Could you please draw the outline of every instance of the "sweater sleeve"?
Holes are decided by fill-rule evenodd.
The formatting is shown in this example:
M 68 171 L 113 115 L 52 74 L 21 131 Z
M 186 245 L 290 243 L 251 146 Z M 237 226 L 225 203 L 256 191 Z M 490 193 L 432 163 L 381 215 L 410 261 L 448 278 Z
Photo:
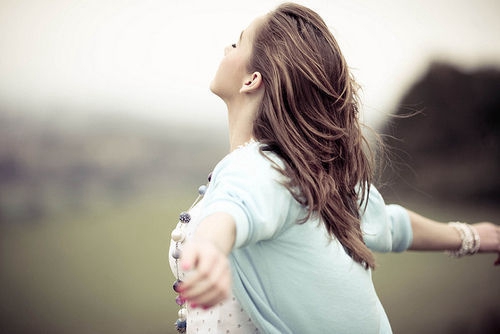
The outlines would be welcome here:
M 234 248 L 238 248 L 253 243 L 275 237 L 284 227 L 288 217 L 294 209 L 293 198 L 288 190 L 281 182 L 283 178 L 279 172 L 272 167 L 272 162 L 267 159 L 260 153 L 255 145 L 250 145 L 232 153 L 219 163 L 214 170 L 211 183 L 205 196 L 205 204 L 203 211 L 202 218 L 217 212 L 224 212 L 232 216 L 236 225 L 236 238 Z
M 402 207 L 398 205 L 386 205 L 382 197 L 376 188 L 372 184 L 370 191 L 366 207 L 361 217 L 363 235 L 365 243 L 372 251 L 381 252 L 401 252 L 407 250 L 411 244 L 413 236 L 410 220 L 407 211 Z
M 407 250 L 411 245 L 413 238 L 413 233 L 410 220 L 409 215 L 407 211 L 404 207 L 394 204 L 386 205 L 386 211 L 388 215 L 390 222 L 392 238 L 392 252 L 402 252 Z

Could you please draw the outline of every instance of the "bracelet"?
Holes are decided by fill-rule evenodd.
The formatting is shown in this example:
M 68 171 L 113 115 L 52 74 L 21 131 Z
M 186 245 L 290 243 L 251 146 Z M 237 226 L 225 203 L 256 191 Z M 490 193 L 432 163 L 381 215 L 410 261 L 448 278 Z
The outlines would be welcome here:
M 476 254 L 479 250 L 480 246 L 480 240 L 479 235 L 476 229 L 472 226 L 468 224 L 459 222 L 450 222 L 448 224 L 457 230 L 460 235 L 462 241 L 460 249 L 452 251 L 446 251 L 447 254 L 452 257 L 459 258 L 468 255 L 472 255 Z

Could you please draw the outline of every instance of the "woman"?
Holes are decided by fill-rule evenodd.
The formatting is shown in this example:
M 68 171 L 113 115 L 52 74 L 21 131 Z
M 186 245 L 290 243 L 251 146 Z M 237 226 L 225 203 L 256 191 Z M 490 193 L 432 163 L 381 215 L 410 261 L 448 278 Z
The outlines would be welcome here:
M 237 43 L 227 47 L 210 89 L 227 104 L 231 152 L 215 167 L 208 186 L 200 191 L 204 197 L 189 214 L 183 213 L 177 228 L 172 235 L 173 270 L 178 279 L 174 287 L 179 294 L 179 331 L 185 330 L 186 317 L 188 332 L 247 333 L 391 333 L 390 325 L 374 289 L 370 275 L 375 263 L 372 251 L 402 251 L 408 249 L 445 249 L 468 253 L 500 250 L 500 231 L 494 225 L 487 223 L 456 226 L 436 223 L 396 205 L 386 206 L 377 190 L 372 186 L 372 163 L 359 125 L 355 86 L 337 43 L 320 17 L 310 9 L 294 4 L 283 4 L 272 12 L 253 21 L 242 33 Z

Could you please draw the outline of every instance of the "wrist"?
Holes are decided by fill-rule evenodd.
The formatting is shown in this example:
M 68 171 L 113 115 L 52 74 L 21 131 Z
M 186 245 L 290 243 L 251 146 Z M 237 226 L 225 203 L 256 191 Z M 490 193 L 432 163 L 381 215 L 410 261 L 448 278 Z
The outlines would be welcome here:
M 449 222 L 448 225 L 452 227 L 459 235 L 461 240 L 460 248 L 456 250 L 450 250 L 446 251 L 449 256 L 459 258 L 468 255 L 472 255 L 476 254 L 479 250 L 480 246 L 480 240 L 479 235 L 475 228 L 469 224 L 458 222 Z
M 234 244 L 236 233 L 236 227 L 233 218 L 228 214 L 220 212 L 219 213 L 215 213 L 207 217 L 201 221 L 192 238 L 192 241 L 196 243 L 210 243 L 217 249 L 226 255 L 230 253 Z

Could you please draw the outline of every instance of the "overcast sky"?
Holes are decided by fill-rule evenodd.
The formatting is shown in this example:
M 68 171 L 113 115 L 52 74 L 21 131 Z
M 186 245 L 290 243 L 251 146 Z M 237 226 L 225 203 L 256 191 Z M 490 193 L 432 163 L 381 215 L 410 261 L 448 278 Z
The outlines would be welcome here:
M 0 103 L 41 113 L 53 110 L 65 113 L 88 111 L 99 112 L 118 112 L 167 121 L 212 126 L 225 124 L 225 105 L 209 92 L 208 87 L 223 54 L 224 46 L 234 42 L 254 17 L 272 10 L 281 1 L 257 0 L 248 1 L 160 0 L 0 0 Z M 390 111 L 406 88 L 421 74 L 431 59 L 446 60 L 469 69 L 487 65 L 500 66 L 500 1 L 492 0 L 377 0 L 311 1 L 298 2 L 316 10 L 325 20 L 338 40 L 350 65 L 363 88 L 364 111 L 368 122 L 373 125 L 377 116 Z

